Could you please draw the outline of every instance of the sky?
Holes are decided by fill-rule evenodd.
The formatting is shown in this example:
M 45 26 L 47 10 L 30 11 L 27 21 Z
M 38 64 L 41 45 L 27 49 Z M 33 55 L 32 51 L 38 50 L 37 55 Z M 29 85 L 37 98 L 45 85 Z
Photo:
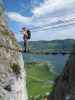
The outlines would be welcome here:
M 22 37 L 23 37 L 21 32 L 20 31 L 22 27 L 26 27 L 30 29 L 31 31 L 31 41 L 45 40 L 49 40 L 64 39 L 75 39 L 75 0 L 4 0 L 5 8 L 5 13 L 8 18 L 8 25 L 12 31 L 13 31 L 15 35 L 18 40 L 18 41 L 22 41 Z

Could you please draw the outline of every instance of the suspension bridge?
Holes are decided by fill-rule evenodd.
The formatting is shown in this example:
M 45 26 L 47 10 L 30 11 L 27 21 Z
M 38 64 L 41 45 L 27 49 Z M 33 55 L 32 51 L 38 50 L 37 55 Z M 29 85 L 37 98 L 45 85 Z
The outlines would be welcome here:
M 0 44 L 0 46 L 6 49 L 8 49 L 12 51 L 24 53 L 36 54 L 39 55 L 37 54 L 41 55 L 45 54 L 46 55 L 50 54 L 55 55 L 60 54 L 64 55 L 69 54 L 73 54 L 74 56 L 75 52 L 74 50 L 74 53 L 72 49 L 64 49 L 66 50 L 58 49 L 57 50 L 49 49 L 48 51 L 42 50 L 41 51 L 37 50 L 33 50 L 31 49 L 26 52 L 25 53 L 24 48 L 14 48 L 10 47 Z

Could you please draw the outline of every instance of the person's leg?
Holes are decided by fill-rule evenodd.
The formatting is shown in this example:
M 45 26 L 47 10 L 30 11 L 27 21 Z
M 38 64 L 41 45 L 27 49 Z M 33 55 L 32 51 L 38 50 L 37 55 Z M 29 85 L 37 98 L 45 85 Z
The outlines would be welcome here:
M 29 39 L 25 39 L 24 44 L 25 51 L 24 49 L 25 53 L 27 51 L 29 51 L 28 40 Z
M 28 52 L 29 50 L 29 42 L 27 38 L 26 43 L 26 48 Z
M 24 52 L 26 52 L 26 41 L 24 39 Z
M 29 46 L 28 39 L 26 39 L 26 51 L 29 51 Z

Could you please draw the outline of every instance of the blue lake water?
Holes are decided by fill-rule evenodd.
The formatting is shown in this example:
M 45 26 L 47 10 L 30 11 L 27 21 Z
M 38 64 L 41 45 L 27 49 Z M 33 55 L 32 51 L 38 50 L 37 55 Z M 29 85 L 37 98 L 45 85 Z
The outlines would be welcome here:
M 24 60 L 26 62 L 46 62 L 51 65 L 53 66 L 53 68 L 54 72 L 60 74 L 62 72 L 66 62 L 68 58 L 68 55 L 63 56 L 62 54 L 54 55 L 48 54 L 50 55 L 34 55 L 30 54 L 26 53 L 28 54 L 23 54 Z

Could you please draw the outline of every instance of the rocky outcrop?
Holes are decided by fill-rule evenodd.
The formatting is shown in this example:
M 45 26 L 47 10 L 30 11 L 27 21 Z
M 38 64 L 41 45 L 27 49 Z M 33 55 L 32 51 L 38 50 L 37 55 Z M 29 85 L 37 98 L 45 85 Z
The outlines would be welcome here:
M 25 76 L 24 63 L 22 57 L 22 56 L 19 52 L 12 50 L 8 49 L 8 47 L 15 48 L 19 47 L 18 46 L 18 44 L 14 36 L 11 31 L 10 31 L 6 25 L 4 17 L 3 9 L 0 9 L 0 100 L 27 100 L 26 84 L 27 83 L 23 80 L 25 80 Z M 2 2 L 0 6 L 1 8 L 2 6 Z M 2 46 L 6 46 L 6 48 L 4 47 Z M 2 0 L 0 0 L 1 3 Z
M 53 87 L 53 90 L 49 96 L 48 95 L 48 100 L 75 100 L 75 54 L 71 54 L 69 57 L 69 58 L 65 66 L 64 70 L 58 78 L 57 76 L 57 80 L 56 78 L 55 83 Z M 74 44 L 72 52 L 75 52 L 75 44 Z

